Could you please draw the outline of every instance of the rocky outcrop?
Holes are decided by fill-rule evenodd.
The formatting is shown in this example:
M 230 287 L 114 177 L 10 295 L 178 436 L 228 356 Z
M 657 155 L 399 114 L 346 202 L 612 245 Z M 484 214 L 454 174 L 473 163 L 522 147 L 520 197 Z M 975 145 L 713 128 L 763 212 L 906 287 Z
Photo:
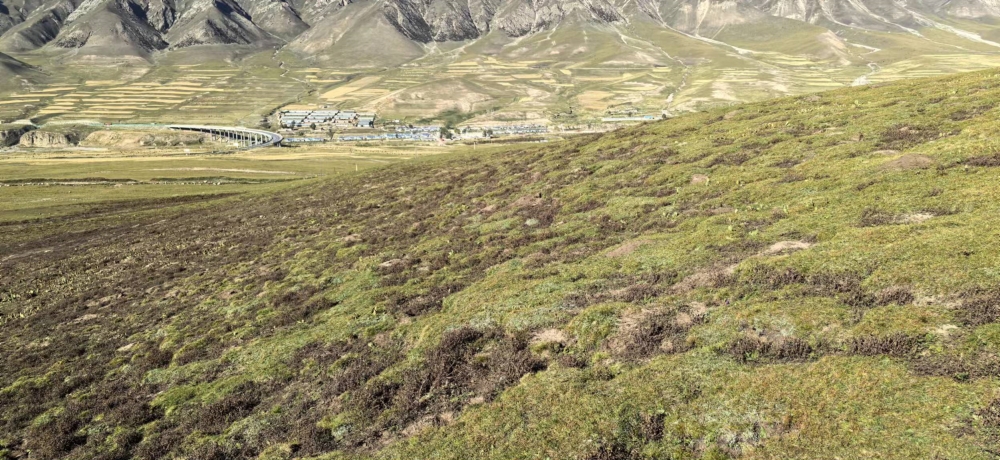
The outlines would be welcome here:
M 40 147 L 45 148 L 64 147 L 75 146 L 78 142 L 78 135 L 71 133 L 63 133 L 40 130 L 26 132 L 20 138 L 19 145 L 23 147 Z
M 207 141 L 206 135 L 199 133 L 168 131 L 145 132 L 110 130 L 102 130 L 91 133 L 82 141 L 80 145 L 98 147 L 129 148 L 156 147 L 175 147 L 201 145 Z
M 16 145 L 20 142 L 21 137 L 30 130 L 30 127 L 26 125 L 22 125 L 18 126 L 0 126 L 0 147 L 8 147 Z

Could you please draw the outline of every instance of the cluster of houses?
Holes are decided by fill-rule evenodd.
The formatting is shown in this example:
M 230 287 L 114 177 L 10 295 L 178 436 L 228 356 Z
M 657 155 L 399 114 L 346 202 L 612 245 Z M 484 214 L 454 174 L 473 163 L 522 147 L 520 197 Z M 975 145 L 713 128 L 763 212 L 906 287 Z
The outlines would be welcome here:
M 490 133 L 494 136 L 507 135 L 544 134 L 550 132 L 546 126 L 537 124 L 530 124 L 528 125 L 508 125 L 483 127 L 482 130 Z
M 424 132 L 412 133 L 402 132 L 371 135 L 344 135 L 339 137 L 337 141 L 346 142 L 369 141 L 391 141 L 396 140 L 419 141 L 430 142 L 439 140 L 440 136 L 440 132 Z
M 295 129 L 314 125 L 318 127 L 361 128 L 373 128 L 376 115 L 368 113 L 361 113 L 351 110 L 289 110 L 280 112 L 279 116 L 280 124 L 283 128 Z
M 283 142 L 290 144 L 305 143 L 322 143 L 328 140 L 324 138 L 312 137 L 298 138 L 288 137 L 283 139 Z
M 657 120 L 658 117 L 651 115 L 642 115 L 640 116 L 626 116 L 608 117 L 604 117 L 600 120 L 605 123 L 624 122 L 643 122 Z
M 430 126 L 417 126 L 410 125 L 406 126 L 398 126 L 394 129 L 396 133 L 416 134 L 427 133 L 439 133 L 441 128 L 442 127 L 434 125 Z

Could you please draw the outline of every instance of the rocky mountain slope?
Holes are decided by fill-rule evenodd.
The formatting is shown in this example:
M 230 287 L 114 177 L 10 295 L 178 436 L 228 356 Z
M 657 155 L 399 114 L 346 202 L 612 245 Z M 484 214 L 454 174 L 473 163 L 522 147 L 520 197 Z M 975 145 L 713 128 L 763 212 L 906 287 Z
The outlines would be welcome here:
M 1000 273 L 996 269 L 1000 195 L 995 127 L 1000 116 L 1000 76 L 995 71 L 936 80 L 914 80 L 721 109 L 557 143 L 423 159 L 239 196 L 211 195 L 112 202 L 80 208 L 79 214 L 0 225 L 0 459 L 424 459 L 576 458 L 590 460 L 629 459 L 993 458 L 1000 447 Z
M 964 0 L 960 2 L 863 0 L 755 0 L 747 2 L 700 0 L 582 0 L 569 2 L 554 0 L 515 1 L 511 0 L 330 0 L 311 2 L 300 0 L 0 0 L 0 51 L 19 53 L 42 50 L 78 56 L 128 56 L 148 59 L 155 52 L 204 45 L 224 45 L 266 48 L 285 45 L 308 56 L 327 52 L 362 55 L 373 52 L 372 41 L 403 49 L 397 54 L 404 60 L 424 55 L 429 44 L 476 40 L 488 37 L 512 40 L 584 22 L 614 28 L 627 28 L 637 23 L 648 23 L 707 41 L 726 28 L 781 18 L 837 29 L 846 28 L 905 33 L 920 36 L 926 27 L 946 31 L 964 40 L 996 45 L 980 36 L 981 28 L 992 29 L 993 19 L 1000 16 L 1000 6 L 988 0 Z

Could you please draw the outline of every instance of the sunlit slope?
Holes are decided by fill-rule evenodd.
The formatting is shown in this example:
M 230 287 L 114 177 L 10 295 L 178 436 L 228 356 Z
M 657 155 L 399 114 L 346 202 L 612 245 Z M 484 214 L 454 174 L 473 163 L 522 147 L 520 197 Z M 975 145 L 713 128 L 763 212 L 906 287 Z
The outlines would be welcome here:
M 13 458 L 215 458 L 625 458 L 988 458 L 999 448 L 1000 318 L 996 243 L 1000 212 L 998 121 L 1000 74 L 992 72 L 852 89 L 690 115 L 603 135 L 500 152 L 423 159 L 275 192 L 208 199 L 165 208 L 149 203 L 91 214 L 0 225 L 0 368 L 0 453 Z

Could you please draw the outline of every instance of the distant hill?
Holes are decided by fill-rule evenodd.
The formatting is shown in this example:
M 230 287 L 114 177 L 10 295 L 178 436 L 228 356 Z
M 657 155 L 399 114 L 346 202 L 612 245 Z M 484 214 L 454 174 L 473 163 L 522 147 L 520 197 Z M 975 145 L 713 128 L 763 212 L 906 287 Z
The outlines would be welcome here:
M 992 1 L 787 0 L 713 1 L 667 0 L 471 0 L 0 0 L 0 51 L 45 70 L 52 86 L 64 89 L 90 82 L 169 82 L 194 65 L 241 72 L 249 86 L 268 96 L 266 104 L 239 104 L 227 78 L 211 81 L 221 91 L 216 102 L 228 107 L 224 117 L 244 123 L 290 102 L 367 110 L 394 119 L 443 121 L 450 112 L 479 125 L 516 122 L 537 123 L 587 131 L 608 129 L 601 124 L 634 114 L 662 117 L 736 103 L 899 79 L 980 70 L 1000 65 L 1000 8 Z M 40 100 L 35 109 L 56 118 L 102 121 L 141 115 L 72 109 L 82 99 L 52 92 L 52 99 Z M 166 111 L 144 110 L 145 121 L 172 122 L 182 108 L 208 99 L 186 99 Z M 97 92 L 115 89 L 101 84 Z
M 236 196 L 208 195 L 79 205 L 79 214 L 0 225 L 0 459 L 508 459 L 515 458 L 638 459 L 993 458 L 1000 449 L 1000 313 L 998 144 L 994 134 L 1000 115 L 1000 74 L 994 71 L 933 80 L 912 80 L 719 109 L 572 140 L 421 159 Z

